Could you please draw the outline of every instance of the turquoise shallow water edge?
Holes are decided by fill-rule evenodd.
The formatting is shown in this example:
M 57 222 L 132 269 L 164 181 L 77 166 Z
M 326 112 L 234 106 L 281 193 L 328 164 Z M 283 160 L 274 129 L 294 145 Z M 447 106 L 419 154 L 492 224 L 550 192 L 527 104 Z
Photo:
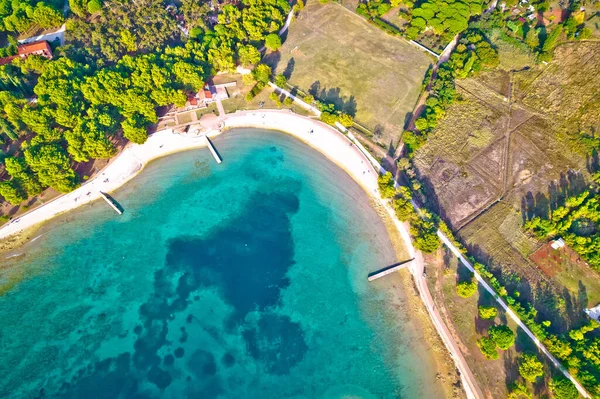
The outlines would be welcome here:
M 443 396 L 430 356 L 395 276 L 375 284 L 366 282 L 367 273 L 397 261 L 383 224 L 369 204 L 368 197 L 351 178 L 310 147 L 284 134 L 247 129 L 227 132 L 213 140 L 225 161 L 217 166 L 207 149 L 180 153 L 152 162 L 143 172 L 114 195 L 126 211 L 119 217 L 101 201 L 63 216 L 41 230 L 42 236 L 22 250 L 23 254 L 0 263 L 0 324 L 0 398 L 68 397 L 91 398 L 433 398 Z

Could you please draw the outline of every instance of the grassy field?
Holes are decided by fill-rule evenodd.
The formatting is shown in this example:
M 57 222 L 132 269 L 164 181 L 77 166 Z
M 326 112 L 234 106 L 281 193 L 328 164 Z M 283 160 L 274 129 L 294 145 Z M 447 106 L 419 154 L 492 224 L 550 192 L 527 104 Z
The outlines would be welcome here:
M 582 262 L 576 262 L 560 253 L 548 253 L 542 258 L 535 253 L 546 244 L 522 232 L 522 225 L 527 218 L 546 213 L 561 203 L 563 197 L 582 191 L 589 180 L 589 157 L 577 150 L 571 138 L 580 130 L 599 132 L 600 126 L 600 42 L 567 43 L 557 48 L 552 62 L 547 65 L 533 64 L 530 55 L 524 50 L 493 36 L 500 53 L 500 69 L 456 82 L 460 100 L 451 106 L 445 118 L 416 155 L 415 162 L 425 182 L 432 190 L 431 200 L 476 257 L 496 270 L 517 275 L 523 279 L 514 287 L 536 304 L 542 316 L 551 320 L 556 332 L 581 323 L 584 317 L 582 309 L 600 304 L 600 276 Z M 558 259 L 550 267 L 546 263 L 549 257 Z
M 361 17 L 336 3 L 321 4 L 315 1 L 308 4 L 291 26 L 288 36 L 279 52 L 269 58 L 268 62 L 276 66 L 276 72 L 288 75 L 290 83 L 320 99 L 333 102 L 346 112 L 355 115 L 356 121 L 374 131 L 376 140 L 384 145 L 395 144 L 404 128 L 405 123 L 419 96 L 422 80 L 431 60 L 427 55 L 407 43 L 403 39 L 389 35 L 369 23 Z

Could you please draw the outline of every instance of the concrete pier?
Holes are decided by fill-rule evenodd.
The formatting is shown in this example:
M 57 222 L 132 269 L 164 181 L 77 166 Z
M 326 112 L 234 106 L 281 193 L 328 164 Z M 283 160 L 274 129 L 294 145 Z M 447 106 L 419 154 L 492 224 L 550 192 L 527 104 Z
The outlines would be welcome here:
M 101 196 L 120 216 L 122 213 L 122 212 L 106 194 L 100 191 L 101 192 L 99 192 Z
M 368 277 L 368 281 L 372 281 L 392 273 L 396 271 L 406 267 L 410 265 L 410 264 L 414 259 L 410 260 L 396 263 L 374 272 L 369 274 Z
M 208 136 L 205 136 L 207 143 L 208 146 L 214 158 L 217 163 L 221 163 L 222 161 L 222 159 L 220 155 L 214 146 L 212 142 Z

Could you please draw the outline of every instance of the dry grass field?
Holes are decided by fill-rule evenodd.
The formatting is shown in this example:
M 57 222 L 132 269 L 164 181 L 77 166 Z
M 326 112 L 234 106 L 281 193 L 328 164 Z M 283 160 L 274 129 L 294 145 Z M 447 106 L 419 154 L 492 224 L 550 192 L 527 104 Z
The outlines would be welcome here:
M 493 320 L 485 320 L 480 318 L 478 314 L 478 306 L 490 306 L 494 304 L 494 300 L 485 290 L 481 289 L 470 298 L 462 298 L 456 292 L 456 284 L 459 276 L 467 270 L 461 265 L 459 266 L 456 258 L 440 250 L 437 254 L 427 256 L 428 269 L 434 278 L 429 278 L 429 285 L 437 306 L 450 329 L 451 333 L 459 345 L 468 364 L 485 396 L 489 398 L 506 398 L 508 394 L 508 386 L 518 378 L 518 359 L 524 353 L 537 353 L 539 359 L 545 364 L 546 374 L 545 379 L 541 379 L 534 385 L 535 397 L 542 397 L 546 394 L 550 372 L 554 368 L 545 360 L 545 356 L 537 351 L 533 343 L 506 315 L 500 308 L 497 317 Z M 498 350 L 499 358 L 495 360 L 488 360 L 482 354 L 476 343 L 478 339 L 487 334 L 487 329 L 494 324 L 507 324 L 516 334 L 515 345 L 506 351 Z
M 419 96 L 424 75 L 432 60 L 425 54 L 400 38 L 392 36 L 370 24 L 366 20 L 336 3 L 321 4 L 311 0 L 292 24 L 281 50 L 267 61 L 276 65 L 276 72 L 289 75 L 289 82 L 304 92 L 309 92 L 318 98 L 335 103 L 338 107 L 355 116 L 355 120 L 375 133 L 374 139 L 384 145 L 395 144 L 404 128 L 405 123 Z
M 522 224 L 528 217 L 544 214 L 558 205 L 565 196 L 584 190 L 589 177 L 587 155 L 577 151 L 571 139 L 579 130 L 600 132 L 600 41 L 563 44 L 557 48 L 553 61 L 547 65 L 530 65 L 529 70 L 521 70 L 528 58 L 521 53 L 509 60 L 513 51 L 507 46 L 501 48 L 501 68 L 475 77 L 457 81 L 457 90 L 461 98 L 447 111 L 448 115 L 430 136 L 425 146 L 417 152 L 415 161 L 420 173 L 434 195 L 430 196 L 440 212 L 452 226 L 476 257 L 492 266 L 523 277 L 517 288 L 545 312 L 549 313 L 557 329 L 564 328 L 583 316 L 581 309 L 587 306 L 594 306 L 600 302 L 600 277 L 582 262 L 573 262 L 569 256 L 556 256 L 551 273 L 536 253 L 545 243 L 523 233 Z M 553 301 L 550 291 L 562 297 L 565 301 Z

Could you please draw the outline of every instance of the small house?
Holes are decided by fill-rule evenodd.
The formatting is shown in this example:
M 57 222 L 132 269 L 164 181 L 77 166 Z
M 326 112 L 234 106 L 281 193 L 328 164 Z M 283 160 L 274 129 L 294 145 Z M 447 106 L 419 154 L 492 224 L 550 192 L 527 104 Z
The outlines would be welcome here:
M 20 45 L 17 49 L 17 55 L 6 57 L 0 58 L 0 65 L 10 64 L 14 58 L 26 58 L 31 55 L 39 55 L 49 59 L 53 59 L 53 54 L 50 46 L 47 41 L 43 40 L 44 41 L 39 41 Z
M 563 239 L 562 238 L 558 238 L 551 243 L 551 247 L 556 250 L 557 250 L 565 246 L 565 243 Z

